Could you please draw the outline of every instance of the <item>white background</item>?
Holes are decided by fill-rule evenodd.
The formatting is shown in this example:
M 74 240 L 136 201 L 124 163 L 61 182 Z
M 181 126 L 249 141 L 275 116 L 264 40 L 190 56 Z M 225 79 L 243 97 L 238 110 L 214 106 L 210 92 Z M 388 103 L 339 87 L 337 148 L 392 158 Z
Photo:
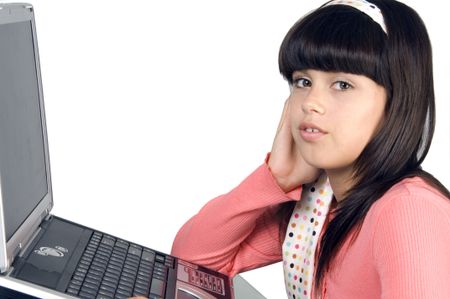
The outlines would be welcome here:
M 46 108 L 55 206 L 54 214 L 142 244 L 164 252 L 170 251 L 173 238 L 181 225 L 210 199 L 231 189 L 260 164 L 270 149 L 284 101 L 288 94 L 288 87 L 278 71 L 277 58 L 279 46 L 285 34 L 294 22 L 305 13 L 319 5 L 322 1 L 153 1 L 98 1 L 40 0 L 31 2 L 35 8 Z M 445 9 L 430 5 L 431 1 L 405 1 L 420 13 L 428 27 L 434 48 L 436 95 L 438 116 L 435 139 L 424 167 L 450 188 L 450 144 L 449 131 L 450 68 L 448 35 L 449 19 Z M 248 272 L 243 275 L 268 298 L 285 298 L 282 268 L 279 264 Z

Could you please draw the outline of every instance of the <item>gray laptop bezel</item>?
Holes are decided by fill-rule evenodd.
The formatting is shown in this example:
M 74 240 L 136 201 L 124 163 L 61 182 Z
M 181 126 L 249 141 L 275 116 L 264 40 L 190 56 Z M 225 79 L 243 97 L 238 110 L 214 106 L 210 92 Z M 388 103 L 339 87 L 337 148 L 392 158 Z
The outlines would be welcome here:
M 4 24 L 28 21 L 31 23 L 32 37 L 34 50 L 35 66 L 38 83 L 38 90 L 41 120 L 42 124 L 43 141 L 48 188 L 45 196 L 20 226 L 9 240 L 6 240 L 3 201 L 1 189 L 1 180 L 0 183 L 0 273 L 8 271 L 15 257 L 21 253 L 32 238 L 36 235 L 39 226 L 43 219 L 45 219 L 53 206 L 53 202 L 49 156 L 45 115 L 41 77 L 37 40 L 33 5 L 26 3 L 0 3 L 0 26 Z

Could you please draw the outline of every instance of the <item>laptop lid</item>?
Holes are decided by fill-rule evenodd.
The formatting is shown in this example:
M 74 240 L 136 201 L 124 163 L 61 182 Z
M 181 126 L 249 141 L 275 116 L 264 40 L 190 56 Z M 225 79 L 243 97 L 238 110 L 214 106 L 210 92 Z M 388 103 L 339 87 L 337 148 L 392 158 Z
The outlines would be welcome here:
M 47 139 L 42 88 L 34 17 L 32 5 L 23 3 L 17 4 L 2 3 L 0 7 L 0 181 L 0 271 L 4 272 L 8 270 L 13 260 L 24 248 L 28 242 L 36 233 L 40 223 L 48 215 L 53 204 Z

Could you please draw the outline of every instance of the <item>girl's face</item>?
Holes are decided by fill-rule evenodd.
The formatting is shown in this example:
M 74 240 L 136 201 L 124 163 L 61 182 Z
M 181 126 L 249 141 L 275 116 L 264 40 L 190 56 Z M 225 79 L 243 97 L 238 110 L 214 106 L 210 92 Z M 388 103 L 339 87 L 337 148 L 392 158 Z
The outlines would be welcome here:
M 352 171 L 354 162 L 377 131 L 382 122 L 386 101 L 385 89 L 372 80 L 365 76 L 345 73 L 336 73 L 313 70 L 294 71 L 293 82 L 290 98 L 290 114 L 292 134 L 295 142 L 305 160 L 313 166 L 330 171 Z

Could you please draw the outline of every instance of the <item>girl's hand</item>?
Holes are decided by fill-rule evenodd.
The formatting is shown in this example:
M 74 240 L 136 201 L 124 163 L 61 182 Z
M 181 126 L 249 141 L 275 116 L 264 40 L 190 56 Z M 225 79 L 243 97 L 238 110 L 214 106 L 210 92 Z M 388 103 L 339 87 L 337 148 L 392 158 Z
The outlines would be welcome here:
M 319 176 L 320 170 L 308 164 L 303 158 L 292 136 L 291 123 L 290 98 L 288 98 L 285 103 L 282 115 L 274 140 L 268 164 L 270 171 L 283 191 L 288 192 L 300 186 L 300 185 L 312 182 Z

